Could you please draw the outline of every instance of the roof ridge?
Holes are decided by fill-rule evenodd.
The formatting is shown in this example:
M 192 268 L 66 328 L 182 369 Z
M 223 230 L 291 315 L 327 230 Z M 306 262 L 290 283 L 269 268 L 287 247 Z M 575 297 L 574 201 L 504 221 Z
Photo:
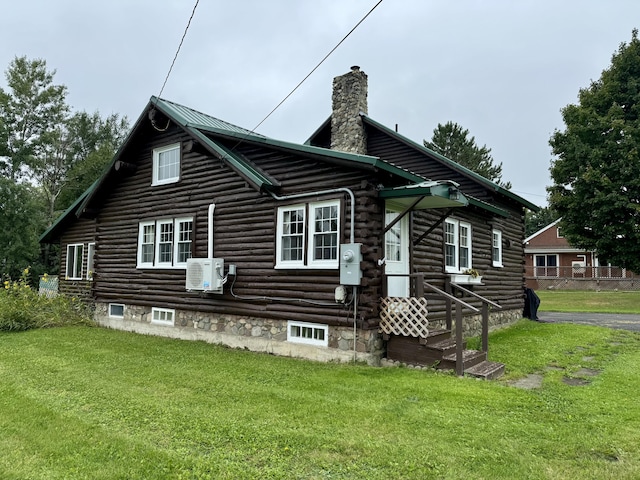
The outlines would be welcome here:
M 179 103 L 155 96 L 151 96 L 150 103 L 155 106 L 166 107 L 171 108 L 173 116 L 177 117 L 178 120 L 183 123 L 182 127 L 190 126 L 205 128 L 213 128 L 225 131 L 231 131 L 248 135 L 256 136 L 262 138 L 267 138 L 263 135 L 213 116 Z
M 496 183 L 466 167 L 444 156 L 393 130 L 381 123 L 376 121 L 366 114 L 360 113 L 361 117 L 376 127 L 381 129 L 388 134 L 394 136 L 408 145 L 432 156 L 437 160 L 445 164 L 455 170 L 470 177 L 477 182 L 483 184 L 487 187 L 492 189 L 497 192 L 515 200 L 533 211 L 538 211 L 540 207 Z

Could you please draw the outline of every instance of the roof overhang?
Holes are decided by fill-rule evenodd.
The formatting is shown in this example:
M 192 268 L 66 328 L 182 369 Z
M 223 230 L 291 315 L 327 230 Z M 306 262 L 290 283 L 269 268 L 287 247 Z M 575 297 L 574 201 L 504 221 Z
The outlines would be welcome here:
M 389 188 L 384 188 L 379 191 L 379 197 L 386 200 L 392 201 L 397 204 L 404 207 L 410 207 L 412 204 L 414 209 L 420 210 L 429 209 L 465 207 L 469 204 L 469 200 L 458 188 L 458 184 L 452 181 L 429 181 L 415 184 Z

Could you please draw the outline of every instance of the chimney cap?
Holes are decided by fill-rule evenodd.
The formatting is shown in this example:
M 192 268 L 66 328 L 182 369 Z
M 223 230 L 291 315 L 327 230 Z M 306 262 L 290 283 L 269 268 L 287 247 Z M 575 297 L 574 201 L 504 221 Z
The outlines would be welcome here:
M 360 67 L 356 65 L 355 66 L 351 66 L 351 70 L 354 72 L 356 72 L 360 70 Z

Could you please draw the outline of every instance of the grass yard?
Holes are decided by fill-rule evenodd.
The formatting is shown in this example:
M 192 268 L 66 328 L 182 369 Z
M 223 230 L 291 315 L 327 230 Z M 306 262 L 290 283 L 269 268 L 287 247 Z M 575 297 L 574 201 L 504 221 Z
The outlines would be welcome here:
M 69 327 L 0 334 L 0 479 L 437 479 L 640 479 L 640 402 L 636 401 L 640 385 L 640 336 L 632 333 L 578 325 L 537 323 L 524 320 L 513 327 L 493 333 L 490 340 L 491 358 L 507 364 L 508 373 L 502 381 L 484 382 L 443 373 L 405 368 L 376 368 L 359 365 L 322 364 L 223 348 L 209 344 L 151 337 L 91 327 Z M 508 381 L 536 372 L 544 376 L 542 388 L 528 391 L 509 386 Z M 567 386 L 561 378 L 580 376 L 582 366 L 600 371 L 587 386 Z
M 540 311 L 569 312 L 610 313 L 625 313 L 640 314 L 640 291 L 575 291 L 553 290 L 541 290 L 535 292 L 541 298 Z

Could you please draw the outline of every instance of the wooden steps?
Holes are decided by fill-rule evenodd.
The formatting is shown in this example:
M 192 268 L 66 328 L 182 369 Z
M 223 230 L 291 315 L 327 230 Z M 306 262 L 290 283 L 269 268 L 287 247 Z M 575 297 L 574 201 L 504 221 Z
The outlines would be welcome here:
M 451 335 L 451 331 L 443 329 L 430 330 L 427 339 L 422 339 L 392 335 L 387 339 L 387 356 L 390 360 L 394 360 L 413 365 L 432 366 L 438 369 L 456 370 L 456 341 Z M 463 344 L 463 366 L 465 375 L 488 380 L 498 378 L 504 374 L 505 366 L 501 363 L 489 361 L 486 352 L 475 350 L 466 350 L 466 340 Z

